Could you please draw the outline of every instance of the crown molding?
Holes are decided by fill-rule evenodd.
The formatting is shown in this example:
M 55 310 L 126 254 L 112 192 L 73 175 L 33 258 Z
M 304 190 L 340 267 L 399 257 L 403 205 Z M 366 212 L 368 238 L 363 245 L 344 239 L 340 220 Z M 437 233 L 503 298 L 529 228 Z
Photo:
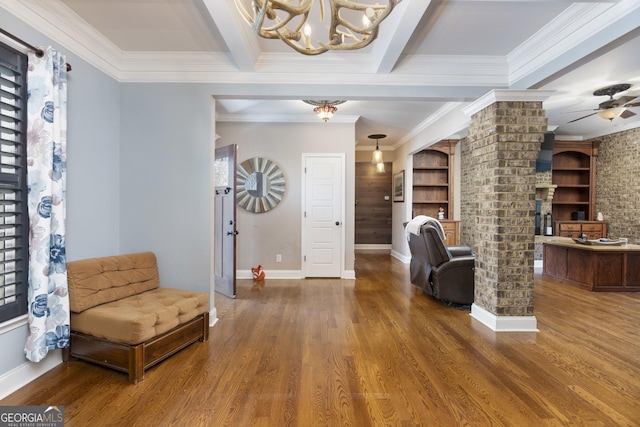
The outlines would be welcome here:
M 219 76 L 228 76 L 228 81 L 240 74 L 235 66 L 231 62 L 226 54 L 215 52 L 123 52 L 119 68 L 120 82 L 163 82 L 186 83 L 201 83 L 220 82 Z
M 449 102 L 441 107 L 399 140 L 394 146 L 393 149 L 397 149 L 418 135 L 426 129 L 437 124 L 452 111 L 460 107 L 463 104 L 459 102 Z
M 122 51 L 115 45 L 59 0 L 0 0 L 0 6 L 8 12 L 61 45 L 81 58 L 113 78 L 119 80 L 119 74 Z
M 485 95 L 479 98 L 462 109 L 463 112 L 469 116 L 472 116 L 483 109 L 497 102 L 505 101 L 508 102 L 542 102 L 555 92 L 551 90 L 492 90 Z
M 588 50 L 593 50 L 593 42 L 603 46 L 625 33 L 637 27 L 637 20 L 634 16 L 640 9 L 640 3 L 634 0 L 625 0 L 615 3 L 575 3 L 507 55 L 510 87 L 527 86 L 532 82 L 517 84 L 538 71 L 560 59 L 568 64 L 573 62 L 576 58 L 569 52 L 576 51 L 581 58 L 580 47 L 588 39 L 592 45 Z M 560 64 L 555 67 L 562 68 L 564 64 Z
M 15 16 L 116 80 L 123 82 L 225 83 L 335 85 L 337 80 L 341 86 L 359 85 L 412 86 L 423 87 L 436 86 L 477 85 L 491 87 L 506 87 L 507 81 L 506 74 L 508 69 L 505 58 L 478 56 L 425 56 L 409 59 L 404 56 L 392 74 L 376 73 L 377 65 L 370 54 L 334 55 L 307 57 L 292 53 L 262 53 L 255 64 L 255 72 L 239 70 L 229 53 L 217 52 L 125 52 L 120 49 L 59 0 L 0 0 L 0 6 Z M 327 69 L 332 69 L 331 76 L 323 71 Z
M 508 87 L 508 75 L 509 67 L 506 57 L 481 55 L 403 55 L 393 73 L 404 81 L 413 80 L 416 76 L 423 84 L 455 84 L 478 85 L 492 87 Z

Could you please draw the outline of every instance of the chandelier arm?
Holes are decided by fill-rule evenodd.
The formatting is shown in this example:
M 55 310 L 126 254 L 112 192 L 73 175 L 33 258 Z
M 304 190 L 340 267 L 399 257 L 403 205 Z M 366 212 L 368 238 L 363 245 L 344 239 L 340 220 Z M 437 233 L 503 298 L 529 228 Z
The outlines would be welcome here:
M 254 31 L 263 38 L 272 39 L 279 39 L 298 52 L 307 55 L 317 55 L 330 50 L 342 51 L 359 49 L 368 45 L 377 38 L 379 25 L 401 0 L 387 0 L 387 5 L 372 5 L 359 3 L 348 0 L 331 0 L 331 21 L 328 34 L 329 40 L 325 42 L 318 42 L 320 47 L 313 46 L 308 35 L 303 36 L 305 40 L 304 47 L 300 42 L 302 35 L 301 29 L 307 22 L 310 10 L 314 0 L 253 0 L 253 17 L 243 5 L 241 0 L 234 0 L 237 8 L 245 20 L 252 26 Z M 361 27 L 340 17 L 340 12 L 343 8 L 353 11 L 364 12 L 371 24 L 366 27 Z M 320 14 L 323 21 L 325 11 L 324 0 L 320 0 Z M 288 26 L 295 18 L 301 18 L 293 31 Z M 265 26 L 265 18 L 269 22 L 269 26 Z M 351 43 L 345 43 L 345 39 L 350 39 Z M 277 11 L 284 12 L 279 15 Z
M 329 50 L 341 51 L 354 50 L 362 48 L 368 45 L 374 41 L 377 37 L 378 33 L 378 28 L 373 29 L 371 35 L 368 37 L 353 43 L 332 45 L 325 43 L 319 43 L 320 46 Z
M 262 37 L 270 39 L 274 39 L 278 38 L 284 41 L 284 39 L 292 39 L 298 41 L 300 40 L 301 36 L 300 28 L 306 20 L 308 14 L 305 14 L 305 19 L 294 30 L 288 29 L 287 24 L 295 17 L 290 15 L 287 19 L 283 20 L 278 17 L 277 20 L 277 24 L 266 28 L 259 28 L 257 32 Z
M 286 38 L 280 38 L 283 42 L 298 52 L 309 56 L 318 55 L 328 51 L 330 49 L 324 45 L 318 48 L 307 48 L 302 46 L 298 43 Z
M 253 28 L 254 32 L 260 32 L 264 23 L 264 19 L 267 11 L 267 2 L 266 0 L 261 3 L 259 2 L 261 1 L 256 1 L 255 4 L 259 5 L 259 9 L 255 15 L 254 21 L 253 24 Z
M 390 12 L 396 4 L 396 0 L 388 0 L 388 5 L 366 5 L 358 3 L 354 3 L 348 0 L 336 0 L 331 3 L 332 11 L 332 16 L 330 30 L 330 40 L 326 43 L 318 43 L 323 47 L 333 50 L 350 50 L 359 49 L 368 45 L 377 38 L 379 25 Z M 351 10 L 356 10 L 363 11 L 369 8 L 376 10 L 375 19 L 371 22 L 371 26 L 365 28 L 357 26 L 346 20 L 340 17 L 340 9 L 345 8 Z M 344 42 L 344 36 L 352 38 L 356 42 L 345 44 Z M 351 35 L 338 29 L 339 25 L 351 31 Z M 355 36 L 354 32 L 358 34 L 362 35 L 362 39 Z M 377 12 L 382 10 L 382 14 Z
M 273 4 L 269 8 L 271 12 L 275 14 L 274 9 L 281 10 L 287 13 L 287 14 L 300 15 L 304 14 L 308 15 L 309 12 L 313 3 L 313 0 L 306 0 L 298 6 L 294 6 L 277 0 L 269 0 Z

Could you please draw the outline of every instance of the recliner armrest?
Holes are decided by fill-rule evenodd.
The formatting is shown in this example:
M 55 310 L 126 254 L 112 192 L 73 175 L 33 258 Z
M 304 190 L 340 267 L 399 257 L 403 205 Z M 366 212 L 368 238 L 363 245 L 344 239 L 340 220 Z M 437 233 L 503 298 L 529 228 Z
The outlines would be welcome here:
M 453 258 L 448 262 L 443 263 L 439 266 L 432 269 L 432 275 L 441 277 L 450 274 L 462 274 L 463 276 L 466 274 L 470 274 L 473 279 L 473 272 L 475 268 L 475 256 L 461 256 Z M 442 282 L 440 282 L 440 283 L 442 287 Z
M 471 247 L 463 245 L 458 245 L 460 246 L 448 246 L 447 248 L 453 257 L 474 255 L 473 254 Z

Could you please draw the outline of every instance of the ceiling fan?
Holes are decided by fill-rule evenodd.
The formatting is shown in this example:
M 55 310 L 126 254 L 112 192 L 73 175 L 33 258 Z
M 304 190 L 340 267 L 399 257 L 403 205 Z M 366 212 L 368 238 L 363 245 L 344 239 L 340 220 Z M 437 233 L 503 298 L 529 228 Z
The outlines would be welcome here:
M 608 95 L 609 99 L 599 104 L 598 108 L 593 110 L 594 112 L 582 117 L 567 122 L 570 123 L 598 114 L 602 119 L 612 120 L 617 117 L 626 118 L 636 115 L 637 114 L 627 109 L 640 106 L 640 102 L 629 102 L 638 98 L 637 96 L 625 96 L 615 99 L 612 97 L 616 94 L 627 90 L 632 86 L 626 83 L 624 84 L 617 84 L 599 89 L 593 92 L 593 96 L 601 96 Z

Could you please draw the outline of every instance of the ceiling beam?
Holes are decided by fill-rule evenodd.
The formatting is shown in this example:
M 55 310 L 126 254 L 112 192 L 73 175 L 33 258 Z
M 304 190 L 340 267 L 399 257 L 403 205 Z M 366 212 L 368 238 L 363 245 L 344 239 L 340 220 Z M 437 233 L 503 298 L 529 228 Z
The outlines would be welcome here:
M 244 71 L 248 72 L 255 71 L 255 67 L 260 55 L 260 50 L 256 35 L 252 32 L 249 27 L 236 10 L 232 0 L 203 0 L 207 10 L 215 24 L 218 28 L 228 48 L 233 59 L 240 71 Z
M 404 49 L 432 0 L 425 0 L 423 1 L 402 1 L 381 24 L 381 29 L 382 37 L 379 37 L 373 44 L 372 55 L 375 66 L 375 73 L 387 74 L 391 72 L 397 63 Z
M 566 67 L 588 59 L 596 51 L 640 27 L 640 4 L 635 0 L 624 0 L 614 4 L 591 4 L 575 3 L 507 56 L 510 70 L 510 87 L 514 89 L 523 89 L 533 87 Z

